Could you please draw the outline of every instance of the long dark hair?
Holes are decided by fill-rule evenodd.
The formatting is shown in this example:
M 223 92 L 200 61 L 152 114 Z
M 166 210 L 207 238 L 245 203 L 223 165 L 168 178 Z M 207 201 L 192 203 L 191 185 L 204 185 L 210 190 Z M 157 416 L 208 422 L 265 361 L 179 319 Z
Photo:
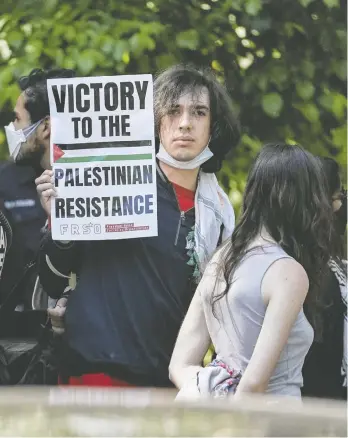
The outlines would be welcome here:
M 339 251 L 335 260 L 341 268 L 342 272 L 346 275 L 346 270 L 342 262 L 344 251 L 344 241 L 343 237 L 345 233 L 347 225 L 347 192 L 343 189 L 340 174 L 340 168 L 338 163 L 333 159 L 329 157 L 318 157 L 323 169 L 323 177 L 325 178 L 327 185 L 327 194 L 329 202 L 332 203 L 333 198 L 336 193 L 340 192 L 342 204 L 339 210 L 334 213 L 334 227 L 338 244 Z
M 182 95 L 189 91 L 198 97 L 203 87 L 207 87 L 210 100 L 211 122 L 211 139 L 209 145 L 210 149 L 215 155 L 202 165 L 202 170 L 208 173 L 213 173 L 220 170 L 225 156 L 237 146 L 240 138 L 240 129 L 238 121 L 232 107 L 232 101 L 227 91 L 222 84 L 219 83 L 212 72 L 210 68 L 199 68 L 192 65 L 179 64 L 169 68 L 158 75 L 155 80 L 154 85 L 154 108 L 156 131 L 156 137 L 157 147 L 159 139 L 158 135 L 162 118 L 163 118 Z
M 248 248 L 258 235 L 263 227 L 285 252 L 301 264 L 308 275 L 310 287 L 305 302 L 305 311 L 307 317 L 316 331 L 316 335 L 320 338 L 322 329 L 320 315 L 323 304 L 319 286 L 321 277 L 326 270 L 329 259 L 335 249 L 333 229 L 332 210 L 327 198 L 325 184 L 320 163 L 316 158 L 299 146 L 292 146 L 284 144 L 270 144 L 263 147 L 250 171 L 248 178 L 243 200 L 243 210 L 240 220 L 233 233 L 231 239 L 223 249 L 219 275 L 223 274 L 226 284 L 225 290 L 221 294 L 212 296 L 213 312 L 215 303 L 228 293 L 234 272 L 244 257 L 252 250 Z
M 328 187 L 328 194 L 330 198 L 339 190 L 340 190 L 341 186 L 340 169 L 338 163 L 333 159 L 329 157 L 318 157 L 322 165 L 323 169 L 324 177 L 326 177 Z

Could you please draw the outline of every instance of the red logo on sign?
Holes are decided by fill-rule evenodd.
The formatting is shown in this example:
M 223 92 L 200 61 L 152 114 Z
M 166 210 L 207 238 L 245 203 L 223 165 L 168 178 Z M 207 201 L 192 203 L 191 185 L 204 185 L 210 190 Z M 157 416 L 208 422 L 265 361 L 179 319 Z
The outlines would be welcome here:
M 134 231 L 149 230 L 149 226 L 134 226 L 134 223 L 127 223 L 125 224 L 109 224 L 105 225 L 105 231 L 108 232 L 121 232 Z

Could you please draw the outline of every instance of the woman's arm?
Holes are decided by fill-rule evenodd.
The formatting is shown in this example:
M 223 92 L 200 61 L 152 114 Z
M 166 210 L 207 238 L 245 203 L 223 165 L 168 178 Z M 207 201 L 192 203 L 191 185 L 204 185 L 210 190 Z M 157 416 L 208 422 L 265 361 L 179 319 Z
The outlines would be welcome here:
M 263 280 L 261 290 L 264 301 L 267 307 L 263 324 L 253 354 L 237 388 L 236 397 L 246 392 L 263 392 L 267 389 L 269 381 L 278 361 L 282 351 L 286 344 L 293 325 L 301 310 L 308 291 L 309 284 L 307 274 L 301 265 L 294 260 L 289 258 L 285 258 L 277 261 L 268 269 Z
M 169 379 L 175 384 L 177 388 L 181 389 L 186 381 L 194 377 L 201 368 L 202 362 L 210 344 L 210 338 L 207 327 L 201 299 L 200 292 L 200 288 L 198 287 L 192 300 L 190 306 L 183 323 L 178 336 L 169 367 Z
M 203 297 L 210 297 L 214 294 L 218 295 L 225 289 L 226 283 L 221 272 L 218 274 L 217 270 L 223 253 L 221 249 L 215 253 L 206 268 L 203 276 L 197 288 L 179 333 L 169 367 L 169 378 L 180 390 L 186 382 L 195 377 L 202 368 L 204 357 L 208 350 L 211 342 L 209 332 L 207 327 L 203 305 Z

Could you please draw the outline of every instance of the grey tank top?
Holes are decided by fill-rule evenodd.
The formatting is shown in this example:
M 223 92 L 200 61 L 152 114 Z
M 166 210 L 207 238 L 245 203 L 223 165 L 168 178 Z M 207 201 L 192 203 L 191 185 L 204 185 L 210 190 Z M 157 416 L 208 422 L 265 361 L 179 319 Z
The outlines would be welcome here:
M 261 285 L 265 274 L 272 264 L 281 258 L 290 258 L 279 245 L 266 245 L 261 248 L 255 248 L 240 264 L 233 277 L 233 282 L 227 294 L 217 302 L 215 309 L 217 318 L 212 314 L 211 297 L 213 286 L 213 276 L 207 275 L 205 282 L 200 289 L 206 319 L 209 332 L 218 357 L 230 367 L 243 371 L 245 370 L 253 353 L 263 322 L 266 310 L 261 293 Z M 270 394 L 286 395 L 301 397 L 301 388 L 303 384 L 302 369 L 305 357 L 313 341 L 314 332 L 302 309 L 299 314 L 293 326 L 289 337 L 271 378 L 266 392 Z M 220 280 L 217 284 L 218 292 L 224 291 L 224 282 Z M 206 270 L 213 269 L 212 274 L 215 270 L 214 262 Z

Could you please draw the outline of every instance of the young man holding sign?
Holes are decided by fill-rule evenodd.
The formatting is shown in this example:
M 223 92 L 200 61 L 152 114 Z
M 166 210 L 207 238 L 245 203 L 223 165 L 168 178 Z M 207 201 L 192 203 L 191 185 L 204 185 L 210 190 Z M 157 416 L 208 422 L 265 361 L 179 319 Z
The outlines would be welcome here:
M 163 387 L 172 386 L 168 378 L 168 366 L 177 335 L 198 281 L 206 264 L 220 242 L 231 236 L 234 225 L 234 213 L 228 198 L 219 186 L 213 172 L 220 170 L 225 155 L 238 144 L 239 132 L 227 93 L 210 74 L 191 67 L 177 66 L 162 73 L 154 82 L 154 101 L 156 134 L 159 145 L 157 156 L 157 192 L 158 236 L 114 241 L 53 241 L 49 234 L 42 247 L 40 274 L 42 284 L 52 297 L 59 297 L 66 286 L 71 271 L 77 273 L 77 285 L 68 300 L 65 322 L 66 328 L 64 337 L 67 345 L 64 355 L 62 373 L 68 376 L 68 382 L 72 384 L 101 385 L 134 385 Z M 37 181 L 38 191 L 47 214 L 51 214 L 51 202 L 56 193 L 52 179 L 53 173 L 47 170 Z

